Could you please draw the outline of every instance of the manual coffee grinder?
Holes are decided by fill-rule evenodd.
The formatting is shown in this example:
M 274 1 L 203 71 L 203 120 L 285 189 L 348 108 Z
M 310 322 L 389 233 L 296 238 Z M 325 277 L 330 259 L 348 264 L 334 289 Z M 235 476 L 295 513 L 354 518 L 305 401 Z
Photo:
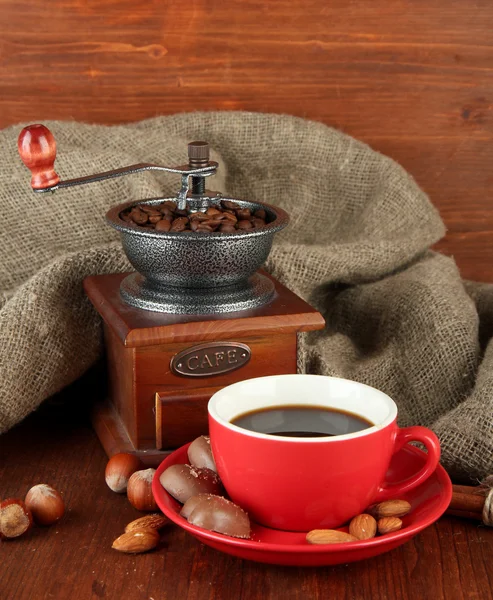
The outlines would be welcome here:
M 181 176 L 181 187 L 175 197 L 131 201 L 112 207 L 106 215 L 107 222 L 120 233 L 124 250 L 136 273 L 89 276 L 83 282 L 86 294 L 102 318 L 109 380 L 109 399 L 93 408 L 93 426 L 108 456 L 121 452 L 136 453 L 147 465 L 157 465 L 168 452 L 207 432 L 207 402 L 213 393 L 225 386 L 241 380 L 268 375 L 295 373 L 297 365 L 297 333 L 324 328 L 324 320 L 317 311 L 269 275 L 258 270 L 267 259 L 275 234 L 288 224 L 288 215 L 281 209 L 266 203 L 229 198 L 205 189 L 205 178 L 215 174 L 218 164 L 209 160 L 209 145 L 204 142 L 192 142 L 188 147 L 188 165 L 172 167 L 149 164 L 138 164 L 98 174 L 62 181 L 54 170 L 56 147 L 54 136 L 44 125 L 33 125 L 21 130 L 18 145 L 21 158 L 32 174 L 31 185 L 35 192 L 55 191 L 147 170 L 157 170 Z M 152 213 L 167 202 L 175 203 L 180 215 L 204 213 L 212 207 L 235 206 L 252 211 L 265 211 L 265 226 L 231 231 L 159 231 L 149 224 L 141 226 L 128 218 L 129 211 L 140 206 Z

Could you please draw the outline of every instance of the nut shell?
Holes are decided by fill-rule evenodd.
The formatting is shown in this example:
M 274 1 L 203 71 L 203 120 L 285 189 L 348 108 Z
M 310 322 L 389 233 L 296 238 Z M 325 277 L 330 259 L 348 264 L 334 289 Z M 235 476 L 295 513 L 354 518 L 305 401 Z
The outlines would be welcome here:
M 150 468 L 145 470 L 140 470 L 133 473 L 128 482 L 127 491 L 127 497 L 132 506 L 138 510 L 143 511 L 157 511 L 158 507 L 155 501 L 152 491 L 152 481 L 155 473 L 155 469 Z
M 161 484 L 168 493 L 181 503 L 185 503 L 190 497 L 202 494 L 223 495 L 223 487 L 217 474 L 212 470 L 205 468 L 199 468 L 186 464 L 180 465 L 176 464 L 171 466 L 162 473 L 160 477 Z
M 375 537 L 377 530 L 377 523 L 374 517 L 368 514 L 363 513 L 363 514 L 358 515 L 351 520 L 349 527 L 349 533 L 360 540 L 372 539 L 371 538 Z
M 377 524 L 378 526 L 378 530 L 379 534 L 383 535 L 391 533 L 400 530 L 402 527 L 403 523 L 401 519 L 397 517 L 384 517 L 379 520 Z
M 108 486 L 111 490 L 117 493 L 126 493 L 128 482 L 133 473 L 144 468 L 143 464 L 138 457 L 128 453 L 118 453 L 111 457 L 107 464 L 105 471 L 105 479 Z
M 0 537 L 3 539 L 10 539 L 18 537 L 27 532 L 32 527 L 32 514 L 22 500 L 10 498 L 0 502 Z
M 306 539 L 309 544 L 331 544 L 353 542 L 358 540 L 355 536 L 341 531 L 324 529 L 318 529 L 307 532 Z
M 48 526 L 57 522 L 63 517 L 65 510 L 65 505 L 60 493 L 48 484 L 39 484 L 32 487 L 28 492 L 25 499 L 26 506 L 31 512 L 34 520 L 37 525 Z
M 209 436 L 200 436 L 193 441 L 190 445 L 187 452 L 190 463 L 192 466 L 200 468 L 207 468 L 217 473 L 217 470 L 214 458 L 212 453 Z
M 133 554 L 146 552 L 153 549 L 158 545 L 160 538 L 159 534 L 155 529 L 151 529 L 143 529 L 131 531 L 123 534 L 116 539 L 112 544 L 112 548 L 120 552 Z

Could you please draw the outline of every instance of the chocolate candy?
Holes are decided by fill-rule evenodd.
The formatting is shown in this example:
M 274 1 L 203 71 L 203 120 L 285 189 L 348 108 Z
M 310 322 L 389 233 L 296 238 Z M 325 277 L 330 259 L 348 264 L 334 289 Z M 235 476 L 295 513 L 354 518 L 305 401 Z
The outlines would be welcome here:
M 189 523 L 205 529 L 234 537 L 246 539 L 250 537 L 251 528 L 249 518 L 246 512 L 237 505 L 221 496 L 209 494 L 203 494 L 190 497 L 181 510 L 180 515 L 187 519 Z
M 183 465 L 172 465 L 162 473 L 159 479 L 161 484 L 165 490 L 179 502 L 184 503 L 191 497 L 203 493 L 221 495 L 224 491 L 220 480 L 217 474 L 213 471 L 207 468 L 199 468 L 186 464 Z
M 192 465 L 199 468 L 207 468 L 217 473 L 216 465 L 212 453 L 210 442 L 210 438 L 207 436 L 200 436 L 191 443 L 187 451 L 189 460 Z

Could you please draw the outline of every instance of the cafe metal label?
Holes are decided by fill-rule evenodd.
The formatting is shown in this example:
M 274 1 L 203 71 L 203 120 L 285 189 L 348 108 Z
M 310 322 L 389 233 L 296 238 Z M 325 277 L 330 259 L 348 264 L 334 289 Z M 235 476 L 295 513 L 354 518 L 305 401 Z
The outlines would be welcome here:
M 174 356 L 171 360 L 170 364 L 172 372 L 183 376 L 192 377 L 205 377 L 230 372 L 243 366 L 250 360 L 251 354 L 251 350 L 247 345 L 235 342 L 214 342 L 197 345 L 184 350 Z

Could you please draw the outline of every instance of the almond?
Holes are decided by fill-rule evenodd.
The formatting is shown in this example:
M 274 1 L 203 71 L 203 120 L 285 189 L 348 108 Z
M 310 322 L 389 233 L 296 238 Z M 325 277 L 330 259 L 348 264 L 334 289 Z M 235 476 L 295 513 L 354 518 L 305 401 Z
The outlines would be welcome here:
M 402 520 L 396 517 L 385 517 L 378 520 L 378 532 L 383 535 L 397 531 L 402 528 Z
M 160 514 L 156 513 L 154 514 L 150 514 L 143 517 L 137 519 L 129 523 L 125 528 L 126 533 L 136 530 L 149 529 L 160 530 L 168 523 L 168 519 L 164 516 Z
M 409 513 L 411 509 L 410 503 L 404 500 L 397 500 L 390 500 L 382 502 L 371 507 L 368 512 L 378 520 L 385 517 L 401 517 Z
M 349 527 L 349 533 L 355 537 L 360 540 L 364 540 L 369 539 L 375 537 L 377 529 L 377 523 L 374 517 L 368 514 L 365 513 L 358 515 L 351 520 Z
M 123 534 L 113 542 L 112 548 L 120 552 L 133 554 L 146 552 L 155 548 L 159 542 L 160 537 L 158 532 L 154 529 L 146 529 L 134 530 Z
M 311 544 L 330 544 L 350 542 L 359 541 L 356 537 L 350 534 L 341 531 L 326 529 L 316 529 L 307 533 L 306 538 L 307 542 Z

